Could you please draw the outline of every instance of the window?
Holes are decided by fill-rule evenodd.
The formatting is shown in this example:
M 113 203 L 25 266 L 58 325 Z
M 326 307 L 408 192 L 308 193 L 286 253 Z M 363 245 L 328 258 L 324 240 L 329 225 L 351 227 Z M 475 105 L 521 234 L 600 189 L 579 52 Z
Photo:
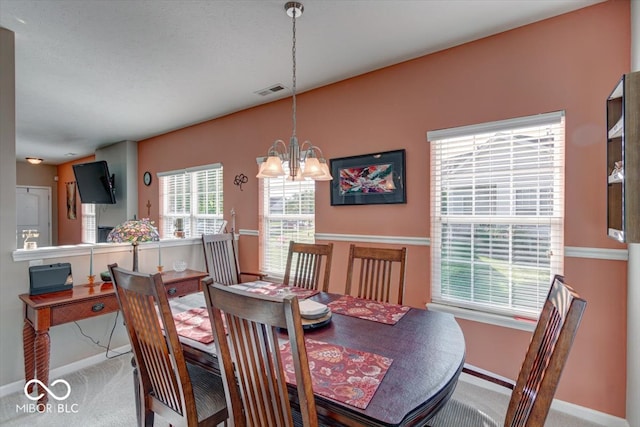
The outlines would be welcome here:
M 159 229 L 161 238 L 168 238 L 174 236 L 178 222 L 182 222 L 184 231 L 184 237 L 196 237 L 217 232 L 223 223 L 223 169 L 221 164 L 214 164 L 177 171 L 159 173 L 160 199 L 161 208 Z
M 484 124 L 428 132 L 427 137 L 431 144 L 432 279 L 432 302 L 506 315 L 536 318 L 540 312 L 554 274 L 561 274 L 563 269 L 564 147 L 564 113 L 557 112 Z
M 96 231 L 97 227 L 96 222 L 96 204 L 81 204 L 82 226 L 82 243 L 97 243 L 96 238 Z
M 284 276 L 289 244 L 291 240 L 304 243 L 315 243 L 315 184 L 314 180 L 294 181 L 288 181 L 285 177 L 262 179 L 262 210 L 261 233 L 262 245 L 260 270 L 266 274 L 279 277 Z M 289 171 L 285 166 L 286 177 Z

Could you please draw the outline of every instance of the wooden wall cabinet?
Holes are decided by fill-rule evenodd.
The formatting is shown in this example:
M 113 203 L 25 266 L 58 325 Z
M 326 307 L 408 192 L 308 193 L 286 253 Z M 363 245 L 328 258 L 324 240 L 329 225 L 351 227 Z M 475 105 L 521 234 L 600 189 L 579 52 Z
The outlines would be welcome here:
M 607 205 L 608 211 L 607 218 L 608 236 L 624 243 L 640 243 L 640 72 L 634 72 L 623 76 L 607 100 Z

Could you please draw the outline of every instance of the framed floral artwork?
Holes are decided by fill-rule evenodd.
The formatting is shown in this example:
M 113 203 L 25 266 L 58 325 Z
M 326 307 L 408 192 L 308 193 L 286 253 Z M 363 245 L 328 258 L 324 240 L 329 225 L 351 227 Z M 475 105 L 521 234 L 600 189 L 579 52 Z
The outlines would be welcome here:
M 406 203 L 405 166 L 405 149 L 340 158 L 330 159 L 330 169 L 334 178 L 331 182 L 331 205 L 357 205 Z

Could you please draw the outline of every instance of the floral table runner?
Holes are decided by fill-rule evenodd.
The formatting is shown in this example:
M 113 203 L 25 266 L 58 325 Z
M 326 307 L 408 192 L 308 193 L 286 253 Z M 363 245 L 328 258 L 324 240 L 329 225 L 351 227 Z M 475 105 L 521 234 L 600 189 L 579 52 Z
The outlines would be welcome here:
M 211 344 L 214 340 L 210 323 L 207 309 L 203 307 L 184 309 L 186 307 L 176 307 L 174 311 L 180 309 L 185 310 L 173 315 L 177 331 L 179 335 L 205 344 Z M 248 282 L 231 286 L 250 292 L 273 296 L 289 293 L 295 295 L 300 299 L 305 299 L 318 293 L 318 290 L 312 290 L 296 287 L 291 287 L 280 284 L 263 281 L 257 281 L 253 282 Z
M 345 295 L 338 299 L 329 303 L 328 305 L 332 312 L 345 315 L 392 325 L 398 322 L 410 309 L 411 307 L 394 304 L 386 303 L 363 299 Z
M 253 282 L 249 282 L 233 285 L 230 286 L 250 292 L 262 294 L 270 296 L 277 296 L 291 294 L 295 295 L 300 299 L 305 299 L 317 294 L 320 290 L 314 290 L 291 286 L 287 286 L 283 284 L 260 281 Z
M 343 346 L 327 343 L 306 338 L 305 341 L 312 380 L 312 386 L 314 393 L 365 410 L 392 363 L 393 359 L 375 354 L 351 349 Z M 294 368 L 289 341 L 279 346 L 285 371 L 286 381 L 291 384 L 296 384 Z
M 211 323 L 209 320 L 208 312 L 206 308 L 192 308 L 188 310 L 174 315 L 175 326 L 179 335 L 206 344 L 212 343 L 214 340 Z

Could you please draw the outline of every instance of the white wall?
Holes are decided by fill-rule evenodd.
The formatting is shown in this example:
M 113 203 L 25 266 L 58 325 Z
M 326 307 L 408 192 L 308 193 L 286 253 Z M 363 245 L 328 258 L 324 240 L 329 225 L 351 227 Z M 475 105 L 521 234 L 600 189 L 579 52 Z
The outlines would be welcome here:
M 116 204 L 112 205 L 101 205 L 97 214 L 98 226 L 109 226 L 114 227 L 130 219 L 133 219 L 137 212 L 138 207 L 137 168 L 138 161 L 137 142 L 133 141 L 123 141 L 98 149 L 95 153 L 95 159 L 107 161 L 109 172 L 115 175 L 115 184 Z
M 631 3 L 631 69 L 633 71 L 640 71 L 640 1 L 636 0 L 632 0 Z
M 14 33 L 6 29 L 0 27 L 0 94 L 0 219 L 0 287 L 2 294 L 0 301 L 0 358 L 2 364 L 0 371 L 0 384 L 4 384 L 12 377 L 12 372 L 19 372 L 23 369 L 21 361 L 15 355 L 15 350 L 6 351 L 22 345 L 21 332 L 22 328 L 21 321 L 22 317 L 21 306 L 17 303 L 19 294 L 23 289 L 25 277 L 20 267 L 13 262 L 11 255 L 16 246 L 16 199 L 15 195 L 16 179 L 15 122 L 15 76 Z
M 640 380 L 640 333 L 640 294 L 640 244 L 628 244 L 628 282 L 627 311 L 627 378 L 626 417 L 630 426 L 640 426 Z M 631 0 L 631 71 L 640 71 L 640 0 Z

